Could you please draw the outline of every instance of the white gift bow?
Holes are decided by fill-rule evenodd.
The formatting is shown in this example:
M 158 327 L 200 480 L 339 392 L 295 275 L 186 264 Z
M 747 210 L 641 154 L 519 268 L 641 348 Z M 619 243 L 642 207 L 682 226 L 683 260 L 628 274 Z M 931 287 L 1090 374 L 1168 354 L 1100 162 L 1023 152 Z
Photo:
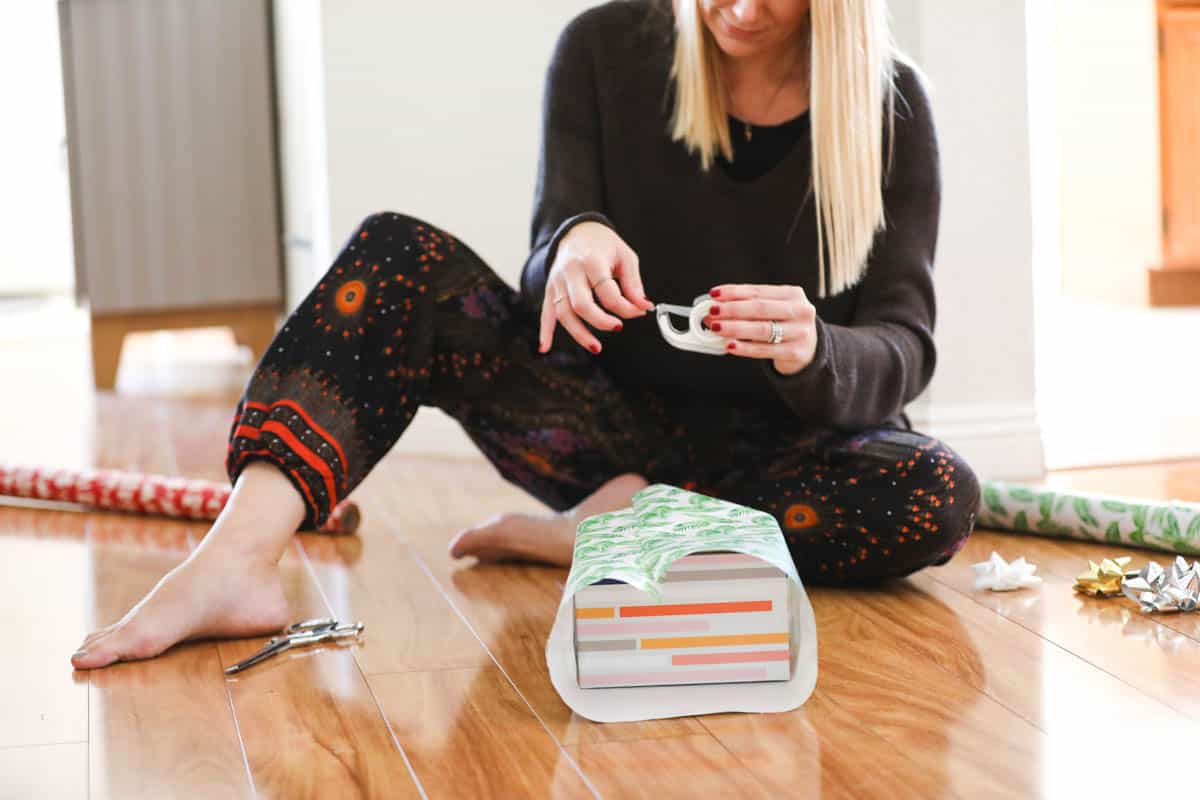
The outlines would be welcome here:
M 988 561 L 972 565 L 976 578 L 974 586 L 975 590 L 988 589 L 992 591 L 1008 591 L 1035 586 L 1042 582 L 1041 578 L 1033 574 L 1038 567 L 1028 561 L 1022 556 L 1009 563 L 993 550 Z

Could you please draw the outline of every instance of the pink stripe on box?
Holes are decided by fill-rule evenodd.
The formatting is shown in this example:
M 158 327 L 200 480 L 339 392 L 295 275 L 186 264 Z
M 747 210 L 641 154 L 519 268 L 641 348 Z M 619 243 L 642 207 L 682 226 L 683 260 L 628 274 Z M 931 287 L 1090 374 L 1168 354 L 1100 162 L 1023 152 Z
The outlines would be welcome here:
M 768 672 L 764 666 L 760 668 L 722 669 L 686 671 L 617 673 L 579 677 L 580 686 L 584 688 L 626 684 L 664 685 L 689 683 L 766 680 Z
M 579 636 L 618 634 L 669 633 L 677 632 L 684 633 L 705 632 L 711 630 L 711 622 L 707 620 L 676 620 L 672 621 L 621 622 L 606 623 L 584 622 L 576 622 L 576 631 Z
M 671 662 L 673 666 L 732 663 L 788 661 L 790 651 L 783 649 L 762 651 L 706 653 L 698 654 L 673 654 Z
M 725 554 L 694 554 L 683 557 L 679 560 L 686 564 L 693 564 L 697 566 L 718 565 L 730 565 L 751 564 L 764 565 L 768 563 L 757 557 L 743 554 L 729 553 Z

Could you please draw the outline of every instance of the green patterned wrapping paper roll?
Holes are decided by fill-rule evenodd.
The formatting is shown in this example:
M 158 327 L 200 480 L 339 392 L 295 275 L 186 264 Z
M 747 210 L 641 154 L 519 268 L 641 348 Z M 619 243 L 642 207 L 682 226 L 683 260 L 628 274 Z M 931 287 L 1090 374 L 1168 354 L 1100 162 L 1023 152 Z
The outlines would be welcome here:
M 1058 491 L 1049 488 L 996 481 L 983 481 L 982 507 L 977 520 L 978 527 L 1152 549 L 1200 556 L 1200 504 L 1174 500 L 1160 501 L 1101 494 Z

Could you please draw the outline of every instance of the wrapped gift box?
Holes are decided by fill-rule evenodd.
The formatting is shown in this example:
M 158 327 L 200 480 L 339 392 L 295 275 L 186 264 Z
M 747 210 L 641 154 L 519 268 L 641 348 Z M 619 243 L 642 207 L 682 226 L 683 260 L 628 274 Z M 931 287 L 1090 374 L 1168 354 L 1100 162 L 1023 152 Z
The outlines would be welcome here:
M 632 507 L 587 518 L 577 528 L 574 557 L 563 598 L 570 598 L 573 627 L 572 636 L 577 686 L 587 688 L 774 681 L 787 681 L 792 677 L 796 650 L 793 593 L 803 591 L 776 519 L 768 513 L 664 484 L 651 484 L 634 495 Z
M 608 579 L 587 586 L 574 595 L 575 645 L 579 685 L 583 688 L 786 680 L 790 678 L 790 648 L 789 581 L 786 572 L 754 556 L 727 552 L 687 555 L 674 562 L 663 575 L 659 599 L 624 582 Z

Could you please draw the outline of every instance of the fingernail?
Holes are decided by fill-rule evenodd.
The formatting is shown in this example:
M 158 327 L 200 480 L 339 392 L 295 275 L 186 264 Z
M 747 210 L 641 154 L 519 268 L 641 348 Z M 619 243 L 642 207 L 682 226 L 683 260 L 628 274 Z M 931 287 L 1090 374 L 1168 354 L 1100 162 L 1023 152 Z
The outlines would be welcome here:
M 76 651 L 76 652 L 72 654 L 72 659 L 86 657 L 87 653 L 86 649 L 81 649 Z
M 710 310 L 710 314 L 714 315 L 718 315 L 720 312 L 720 306 L 713 305 Z
M 599 353 L 600 351 L 600 346 L 597 344 L 593 344 L 588 348 L 594 353 Z
M 719 322 L 712 322 L 710 328 L 714 331 L 721 331 L 721 326 Z
M 720 296 L 720 289 L 715 288 L 710 291 L 710 296 L 714 298 L 716 298 Z
M 615 331 L 620 331 L 624 328 L 623 327 L 622 323 L 618 322 L 612 330 Z
M 727 345 L 727 349 L 729 350 L 733 350 L 737 347 L 735 342 L 729 342 Z

